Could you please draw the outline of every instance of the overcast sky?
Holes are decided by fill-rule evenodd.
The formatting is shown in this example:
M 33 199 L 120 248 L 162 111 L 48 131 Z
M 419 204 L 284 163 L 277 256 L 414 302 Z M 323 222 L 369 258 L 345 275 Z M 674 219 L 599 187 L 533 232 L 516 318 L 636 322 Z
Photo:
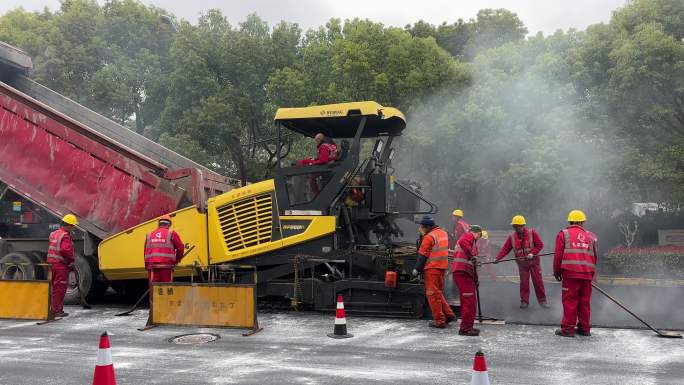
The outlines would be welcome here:
M 552 33 L 556 30 L 572 28 L 582 29 L 591 24 L 609 21 L 612 10 L 623 5 L 626 0 L 448 0 L 241 0 L 142 0 L 147 4 L 152 4 L 165 9 L 180 17 L 194 22 L 202 11 L 213 8 L 220 8 L 231 22 L 239 22 L 248 14 L 255 12 L 271 24 L 284 20 L 298 23 L 305 29 L 322 25 L 331 17 L 348 18 L 360 17 L 382 22 L 388 25 L 403 26 L 421 19 L 437 24 L 443 21 L 452 22 L 460 18 L 467 19 L 474 17 L 480 8 L 506 8 L 517 13 L 532 34 L 541 31 L 547 34 Z M 39 10 L 46 6 L 54 9 L 59 6 L 59 0 L 0 0 L 0 14 L 20 5 L 29 10 Z

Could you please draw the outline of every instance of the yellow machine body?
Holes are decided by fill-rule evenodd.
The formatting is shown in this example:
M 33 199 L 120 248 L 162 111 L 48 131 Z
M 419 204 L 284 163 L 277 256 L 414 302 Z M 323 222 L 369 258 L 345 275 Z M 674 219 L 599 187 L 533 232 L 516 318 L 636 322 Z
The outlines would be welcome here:
M 146 235 L 158 227 L 158 220 L 154 219 L 143 223 L 106 239 L 98 245 L 99 267 L 102 273 L 110 280 L 146 279 L 147 275 L 144 264 L 144 247 Z M 188 254 L 184 257 L 179 266 L 174 272 L 174 276 L 187 276 L 191 274 L 191 268 L 196 262 L 202 266 L 206 266 L 208 262 L 207 228 L 206 215 L 198 211 L 196 205 L 171 213 L 172 223 L 171 228 L 179 234 Z
M 192 249 L 174 272 L 174 276 L 188 276 L 195 262 L 203 267 L 213 264 L 229 263 L 309 241 L 334 233 L 336 228 L 336 218 L 332 216 L 310 215 L 278 215 L 273 179 L 238 188 L 208 200 L 207 213 L 202 213 L 194 206 L 172 213 L 173 222 L 171 228 L 179 234 L 186 247 L 186 251 Z M 98 250 L 100 271 L 111 281 L 147 278 L 144 266 L 144 245 L 146 234 L 157 228 L 157 219 L 153 219 L 101 241 Z M 295 235 L 283 237 L 283 227 L 302 227 Z

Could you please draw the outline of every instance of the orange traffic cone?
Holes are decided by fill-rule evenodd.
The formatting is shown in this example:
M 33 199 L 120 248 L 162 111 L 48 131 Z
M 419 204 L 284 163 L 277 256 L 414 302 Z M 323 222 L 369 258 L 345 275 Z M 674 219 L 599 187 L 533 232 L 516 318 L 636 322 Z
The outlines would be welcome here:
M 474 357 L 473 372 L 471 381 L 471 385 L 490 385 L 487 369 L 486 360 L 484 355 L 482 351 L 478 351 Z
M 110 348 L 110 343 L 108 334 L 105 332 L 101 335 L 100 339 L 96 365 L 92 385 L 116 385 L 114 369 Z
M 354 337 L 353 335 L 347 333 L 346 319 L 342 295 L 338 295 L 337 304 L 336 315 L 334 327 L 334 332 L 329 334 L 328 333 L 328 337 L 337 339 Z

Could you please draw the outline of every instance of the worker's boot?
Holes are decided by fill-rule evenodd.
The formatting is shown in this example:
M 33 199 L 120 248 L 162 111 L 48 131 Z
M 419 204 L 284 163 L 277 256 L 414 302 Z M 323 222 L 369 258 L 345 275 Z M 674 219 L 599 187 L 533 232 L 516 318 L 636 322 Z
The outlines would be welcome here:
M 591 332 L 589 331 L 583 331 L 578 328 L 575 329 L 575 334 L 582 336 L 586 336 L 587 337 L 591 336 Z
M 454 317 L 447 317 L 446 320 L 446 325 L 447 325 L 452 322 L 456 320 L 456 319 L 455 315 Z
M 521 300 L 520 308 L 523 309 L 527 309 L 529 305 L 528 302 L 522 301 Z
M 479 336 L 481 330 L 474 328 L 472 330 L 466 331 L 459 330 L 459 335 L 466 336 Z
M 544 302 L 540 302 L 540 306 L 545 309 L 550 309 L 551 307 L 545 300 Z
M 63 311 L 61 311 L 59 312 L 55 314 L 54 313 L 54 317 L 57 317 L 62 318 L 68 316 L 69 314 Z
M 430 321 L 429 323 L 429 327 L 434 328 L 436 328 L 441 329 L 446 327 L 446 324 L 440 324 L 433 322 L 435 321 Z
M 558 329 L 555 331 L 555 335 L 565 337 L 574 338 L 574 334 L 564 332 L 562 329 Z

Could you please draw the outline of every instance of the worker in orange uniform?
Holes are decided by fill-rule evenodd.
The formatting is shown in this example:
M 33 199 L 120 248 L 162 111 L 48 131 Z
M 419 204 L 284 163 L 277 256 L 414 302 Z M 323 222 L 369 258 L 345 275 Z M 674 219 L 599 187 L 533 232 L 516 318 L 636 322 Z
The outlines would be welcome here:
M 563 318 L 561 324 L 561 329 L 556 330 L 554 334 L 565 337 L 572 337 L 576 334 L 589 337 L 591 326 L 590 322 L 592 282 L 596 278 L 597 248 L 597 236 L 583 228 L 587 216 L 580 210 L 571 210 L 568 217 L 569 226 L 559 232 L 557 236 L 554 257 L 554 275 L 557 280 L 562 282 L 562 292 Z
M 148 272 L 148 282 L 151 289 L 154 282 L 165 283 L 173 281 L 173 269 L 181 260 L 183 256 L 184 245 L 179 236 L 176 232 L 170 229 L 172 222 L 170 215 L 163 215 L 159 220 L 157 229 L 147 234 L 144 249 L 144 258 L 145 266 Z M 152 297 L 152 292 L 149 297 L 151 303 Z
M 461 209 L 455 209 L 452 213 L 454 220 L 454 225 L 451 235 L 450 248 L 454 248 L 457 242 L 463 234 L 469 231 L 470 226 L 463 218 L 464 214 Z
M 477 241 L 482 235 L 482 230 L 480 226 L 476 225 L 471 225 L 468 232 L 464 233 L 457 242 L 456 248 L 452 265 L 453 279 L 459 290 L 460 298 L 461 322 L 459 334 L 469 336 L 478 336 L 480 331 L 473 327 L 477 308 L 477 303 L 476 290 L 479 283 L 475 269 L 478 259 Z
M 64 317 L 69 315 L 63 311 L 64 298 L 67 290 L 68 278 L 70 271 L 74 270 L 75 259 L 72 233 L 78 224 L 77 216 L 70 214 L 66 214 L 62 219 L 60 228 L 49 235 L 49 242 L 47 256 L 47 262 L 50 264 L 52 273 L 52 291 L 51 306 L 52 314 L 56 317 Z
M 541 262 L 538 254 L 543 249 L 544 245 L 540 237 L 535 229 L 526 229 L 526 219 L 521 215 L 516 215 L 511 219 L 511 224 L 514 230 L 507 239 L 496 257 L 496 262 L 500 261 L 513 249 L 519 271 L 520 281 L 520 308 L 525 309 L 529 307 L 529 301 L 530 287 L 529 282 L 531 277 L 537 299 L 541 307 L 546 308 L 550 308 L 547 301 L 541 270 Z
M 450 307 L 443 294 L 444 276 L 449 267 L 448 254 L 448 245 L 449 241 L 448 234 L 444 230 L 437 226 L 431 216 L 425 215 L 419 223 L 419 231 L 423 237 L 419 247 L 416 265 L 412 272 L 415 277 L 421 272 L 423 273 L 426 296 L 432 313 L 433 320 L 429 324 L 430 327 L 439 328 L 445 328 L 447 324 L 456 319 L 454 312 Z

